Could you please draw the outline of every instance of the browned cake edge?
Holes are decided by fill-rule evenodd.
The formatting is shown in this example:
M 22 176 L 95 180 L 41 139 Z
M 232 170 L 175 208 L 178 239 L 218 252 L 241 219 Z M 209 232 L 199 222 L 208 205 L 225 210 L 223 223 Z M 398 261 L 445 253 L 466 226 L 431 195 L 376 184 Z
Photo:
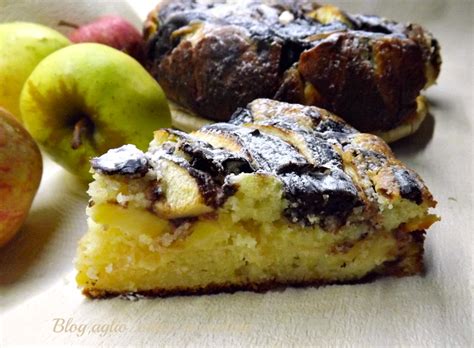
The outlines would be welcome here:
M 272 280 L 261 282 L 254 282 L 238 284 L 227 283 L 221 284 L 210 283 L 204 287 L 178 287 L 171 289 L 166 289 L 158 288 L 146 290 L 139 290 L 135 292 L 128 292 L 110 291 L 101 289 L 87 288 L 83 289 L 83 294 L 92 299 L 100 299 L 121 296 L 126 299 L 133 298 L 133 296 L 156 297 L 185 296 L 222 293 L 234 293 L 238 291 L 266 292 L 270 290 L 286 287 L 301 287 L 312 286 L 317 287 L 326 285 L 347 284 L 358 284 L 370 282 L 380 277 L 387 276 L 403 277 L 423 274 L 424 270 L 423 260 L 425 231 L 423 230 L 408 233 L 401 231 L 395 231 L 394 236 L 399 244 L 399 255 L 394 261 L 387 261 L 362 278 L 349 280 L 337 281 L 316 278 L 299 281 L 284 281 Z

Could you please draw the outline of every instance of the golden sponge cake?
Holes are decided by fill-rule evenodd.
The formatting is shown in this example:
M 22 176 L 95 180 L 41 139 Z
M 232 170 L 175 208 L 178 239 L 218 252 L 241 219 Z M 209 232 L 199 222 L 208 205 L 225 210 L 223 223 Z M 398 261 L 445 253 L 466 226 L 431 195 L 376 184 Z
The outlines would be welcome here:
M 424 231 L 438 218 L 428 212 L 436 204 L 420 177 L 395 158 L 387 145 L 377 136 L 360 133 L 324 109 L 260 99 L 235 112 L 231 122 L 209 125 L 189 134 L 171 129 L 157 130 L 146 154 L 131 145 L 115 149 L 92 161 L 95 181 L 89 187 L 88 231 L 80 242 L 76 264 L 78 284 L 89 297 L 101 297 L 132 293 L 158 296 L 239 290 L 262 290 L 277 286 L 355 282 L 376 275 L 413 275 L 422 271 Z

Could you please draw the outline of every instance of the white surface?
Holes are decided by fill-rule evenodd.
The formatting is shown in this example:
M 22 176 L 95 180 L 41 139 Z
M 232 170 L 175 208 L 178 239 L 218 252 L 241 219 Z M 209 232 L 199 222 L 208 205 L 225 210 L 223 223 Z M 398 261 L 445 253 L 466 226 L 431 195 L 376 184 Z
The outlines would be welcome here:
M 439 203 L 436 212 L 443 217 L 428 232 L 425 261 L 428 269 L 426 276 L 400 279 L 382 279 L 370 284 L 284 290 L 258 294 L 246 292 L 210 296 L 180 297 L 132 302 L 118 299 L 97 301 L 86 300 L 76 288 L 72 263 L 78 239 L 86 229 L 84 209 L 87 201 L 84 185 L 46 159 L 45 175 L 38 195 L 27 222 L 19 236 L 6 248 L 0 251 L 0 302 L 2 313 L 0 346 L 15 344 L 88 344 L 204 345 L 208 346 L 235 345 L 301 346 L 305 345 L 408 346 L 472 346 L 472 307 L 473 159 L 472 107 L 473 95 L 473 3 L 468 1 L 388 1 L 334 1 L 352 10 L 382 14 L 396 19 L 417 21 L 427 26 L 441 42 L 444 61 L 438 85 L 428 91 L 432 115 L 417 134 L 392 146 L 395 152 L 422 175 Z M 0 1 L 0 21 L 18 19 L 35 21 L 52 25 L 60 19 L 78 22 L 101 14 L 120 13 L 136 23 L 141 22 L 126 3 L 106 1 L 85 2 L 73 1 Z M 140 16 L 145 15 L 154 2 L 133 2 Z

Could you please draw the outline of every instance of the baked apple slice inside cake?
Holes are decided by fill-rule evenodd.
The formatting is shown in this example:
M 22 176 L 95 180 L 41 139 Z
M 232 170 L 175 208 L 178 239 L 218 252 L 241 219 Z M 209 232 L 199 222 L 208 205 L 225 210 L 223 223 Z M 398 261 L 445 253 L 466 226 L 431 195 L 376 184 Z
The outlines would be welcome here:
M 375 135 L 359 133 L 339 118 L 322 109 L 262 99 L 258 99 L 236 112 L 230 122 L 209 125 L 189 134 L 170 129 L 157 130 L 146 154 L 129 144 L 91 160 L 95 179 L 89 187 L 88 231 L 80 242 L 76 263 L 78 284 L 89 297 L 99 297 L 133 293 L 157 296 L 241 290 L 265 290 L 276 286 L 339 283 L 360 281 L 374 275 L 406 276 L 420 273 L 423 268 L 423 246 L 425 231 L 438 218 L 428 212 L 436 203 L 420 177 L 396 159 L 387 145 Z

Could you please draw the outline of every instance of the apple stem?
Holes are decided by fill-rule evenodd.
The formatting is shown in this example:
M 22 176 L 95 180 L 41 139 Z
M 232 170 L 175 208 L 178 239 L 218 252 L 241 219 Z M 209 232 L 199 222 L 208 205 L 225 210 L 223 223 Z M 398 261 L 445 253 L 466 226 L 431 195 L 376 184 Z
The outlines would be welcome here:
M 89 121 L 86 117 L 82 117 L 74 126 L 73 135 L 71 143 L 71 148 L 74 150 L 78 149 L 82 144 L 82 135 L 88 130 L 89 126 Z
M 58 26 L 64 26 L 76 29 L 80 28 L 78 27 L 80 26 L 74 23 L 63 20 L 61 20 L 58 22 Z

